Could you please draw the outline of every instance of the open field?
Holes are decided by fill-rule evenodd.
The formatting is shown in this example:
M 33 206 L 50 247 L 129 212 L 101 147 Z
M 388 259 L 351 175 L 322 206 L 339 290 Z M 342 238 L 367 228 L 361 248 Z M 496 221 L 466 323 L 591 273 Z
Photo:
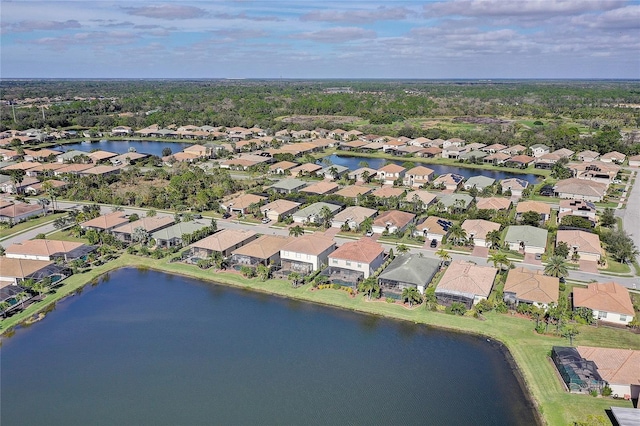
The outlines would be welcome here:
M 449 329 L 479 334 L 500 341 L 506 345 L 514 358 L 544 420 L 551 425 L 565 425 L 591 414 L 604 416 L 604 410 L 612 405 L 630 407 L 632 403 L 625 401 L 570 394 L 565 391 L 547 355 L 553 345 L 569 345 L 565 338 L 535 334 L 532 320 L 509 315 L 490 313 L 481 321 L 468 316 L 462 317 L 428 311 L 422 306 L 409 309 L 401 305 L 377 301 L 368 302 L 363 296 L 351 297 L 344 291 L 336 290 L 312 291 L 309 285 L 294 289 L 289 282 L 278 280 L 261 282 L 256 279 L 248 280 L 237 274 L 215 272 L 180 263 L 168 263 L 166 259 L 160 260 L 139 257 L 125 254 L 118 259 L 96 268 L 86 273 L 69 277 L 57 292 L 49 295 L 42 303 L 30 306 L 23 312 L 0 322 L 3 330 L 13 327 L 49 305 L 76 291 L 86 284 L 92 282 L 108 271 L 129 266 L 150 268 L 295 299 L 376 315 Z M 575 340 L 575 344 L 640 349 L 640 335 L 624 330 L 578 325 L 580 333 Z

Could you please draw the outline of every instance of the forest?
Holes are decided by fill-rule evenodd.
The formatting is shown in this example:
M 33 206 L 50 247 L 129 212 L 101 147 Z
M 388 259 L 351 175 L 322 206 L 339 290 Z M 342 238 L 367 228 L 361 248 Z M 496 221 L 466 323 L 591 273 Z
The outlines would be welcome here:
M 256 126 L 272 131 L 323 128 L 357 129 L 367 133 L 395 136 L 442 138 L 461 137 L 470 142 L 481 140 L 486 143 L 522 143 L 528 145 L 539 142 L 578 149 L 617 150 L 630 154 L 640 151 L 637 131 L 640 125 L 640 81 L 603 81 L 499 80 L 495 81 L 383 80 L 340 81 L 333 80 L 2 80 L 0 84 L 3 102 L 0 111 L 0 130 L 37 128 L 109 130 L 119 124 L 138 129 L 154 124 L 164 127 L 171 125 Z M 483 124 L 465 125 L 466 118 L 494 118 Z M 335 116 L 353 117 L 349 123 L 331 120 Z M 314 120 L 281 120 L 291 117 L 315 116 Z M 346 93 L 332 91 L 336 86 L 349 88 Z M 626 139 L 619 135 L 621 131 L 627 135 Z

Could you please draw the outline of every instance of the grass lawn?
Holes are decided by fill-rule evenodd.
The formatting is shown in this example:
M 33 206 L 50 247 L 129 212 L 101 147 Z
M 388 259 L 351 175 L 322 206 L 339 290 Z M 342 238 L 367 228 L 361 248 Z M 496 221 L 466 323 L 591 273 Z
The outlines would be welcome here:
M 599 271 L 615 273 L 620 274 L 631 274 L 632 272 L 629 266 L 626 264 L 621 263 L 614 260 L 609 256 L 607 256 L 607 268 L 599 268 Z
M 0 229 L 0 239 L 4 238 L 27 231 L 31 228 L 40 226 L 56 219 L 67 215 L 67 213 L 58 213 L 54 214 L 51 214 L 22 222 L 10 228 L 6 228 Z
M 43 302 L 29 307 L 23 312 L 0 322 L 3 330 L 15 325 L 52 303 L 77 290 L 87 283 L 94 281 L 102 274 L 114 269 L 127 266 L 145 267 L 259 291 L 281 296 L 377 315 L 450 329 L 480 334 L 500 341 L 508 347 L 546 423 L 553 425 L 566 425 L 592 414 L 601 416 L 611 406 L 631 407 L 631 402 L 625 401 L 570 394 L 566 392 L 547 356 L 553 345 L 569 345 L 565 338 L 536 335 L 533 321 L 515 316 L 491 312 L 485 315 L 485 320 L 481 321 L 468 316 L 462 317 L 428 311 L 421 306 L 409 309 L 401 305 L 377 301 L 368 302 L 364 296 L 352 297 L 340 290 L 311 291 L 310 284 L 294 289 L 289 281 L 271 280 L 262 283 L 256 279 L 248 280 L 237 274 L 223 273 L 212 270 L 203 270 L 191 265 L 179 263 L 168 263 L 166 259 L 157 260 L 124 254 L 120 258 L 85 273 L 69 277 L 56 293 L 48 295 Z M 580 333 L 575 339 L 575 344 L 640 349 L 640 336 L 624 330 L 577 325 Z
M 78 242 L 86 244 L 90 244 L 86 238 L 82 238 L 76 237 L 72 235 L 71 231 L 67 230 L 60 230 L 46 236 L 46 239 L 50 240 L 65 241 L 74 242 Z

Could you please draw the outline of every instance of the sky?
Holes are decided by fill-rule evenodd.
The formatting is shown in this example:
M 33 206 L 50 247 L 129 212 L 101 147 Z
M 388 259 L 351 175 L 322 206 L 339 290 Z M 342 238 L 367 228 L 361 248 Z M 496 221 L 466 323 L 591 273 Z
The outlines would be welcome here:
M 526 0 L 336 1 L 187 1 L 64 1 L 0 0 L 0 78 L 385 78 L 396 79 L 511 78 L 640 79 L 640 0 Z

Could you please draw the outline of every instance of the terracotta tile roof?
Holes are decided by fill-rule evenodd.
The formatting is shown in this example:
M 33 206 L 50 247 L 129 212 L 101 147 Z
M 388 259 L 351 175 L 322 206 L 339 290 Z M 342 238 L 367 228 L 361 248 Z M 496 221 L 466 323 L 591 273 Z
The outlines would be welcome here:
M 287 170 L 288 170 L 297 166 L 297 163 L 292 162 L 288 161 L 281 161 L 269 166 L 269 170 L 274 171 L 278 169 Z
M 399 188 L 395 188 L 390 186 L 386 186 L 375 190 L 371 193 L 376 197 L 381 198 L 398 197 L 402 195 L 405 191 L 405 189 Z
M 418 190 L 414 191 L 411 191 L 406 194 L 404 200 L 408 202 L 412 202 L 415 195 L 426 205 L 430 204 L 436 199 L 436 195 L 429 192 L 425 190 Z
M 517 204 L 516 209 L 516 213 L 524 213 L 529 211 L 533 211 L 537 213 L 542 214 L 550 215 L 551 211 L 551 206 L 545 202 L 533 201 L 522 201 Z
M 314 255 L 318 255 L 324 252 L 328 249 L 335 246 L 333 239 L 323 235 L 313 234 L 308 234 L 296 238 L 281 249 L 285 251 Z
M 87 154 L 88 157 L 92 159 L 92 161 L 96 162 L 114 157 L 118 155 L 117 153 L 108 152 L 108 151 L 99 150 Z
M 345 243 L 339 247 L 332 253 L 328 257 L 332 259 L 340 259 L 352 261 L 369 264 L 385 252 L 381 244 L 371 240 L 363 238 L 359 240 Z
M 476 265 L 475 263 L 458 260 L 451 263 L 445 272 L 437 286 L 437 292 L 444 290 L 466 294 L 488 297 L 491 291 L 498 270 L 493 267 Z
M 111 231 L 114 232 L 132 234 L 136 228 L 141 227 L 150 233 L 162 228 L 170 225 L 176 222 L 172 216 L 155 216 L 153 217 L 143 217 L 139 219 L 132 222 L 126 223 L 115 228 Z
M 288 212 L 293 209 L 295 209 L 301 205 L 300 203 L 287 200 L 283 199 L 279 199 L 267 204 L 260 207 L 261 211 L 275 211 L 276 213 L 281 214 Z
M 6 277 L 23 278 L 27 277 L 53 264 L 49 261 L 32 260 L 9 258 L 2 256 L 0 259 L 0 271 L 2 271 L 2 276 Z
M 319 194 L 327 194 L 336 191 L 339 187 L 337 183 L 325 181 L 321 181 L 314 184 L 312 184 L 300 190 L 300 192 L 303 192 Z
M 468 236 L 474 235 L 473 236 L 478 239 L 486 239 L 487 234 L 492 231 L 500 229 L 500 224 L 481 219 L 468 219 L 463 222 L 461 226 L 466 232 Z
M 510 178 L 508 179 L 504 179 L 500 181 L 500 185 L 502 186 L 503 190 L 508 189 L 522 190 L 528 187 L 529 185 L 528 181 L 522 179 L 516 178 Z
M 359 206 L 351 206 L 338 213 L 334 216 L 333 221 L 338 222 L 342 222 L 353 221 L 358 224 L 362 222 L 366 218 L 375 216 L 377 214 L 377 210 L 363 207 Z
M 407 170 L 403 167 L 399 165 L 391 163 L 384 166 L 379 169 L 378 170 L 378 171 L 388 173 L 400 173 L 405 171 Z
M 6 250 L 6 255 L 21 255 L 52 256 L 58 254 L 69 253 L 85 245 L 79 242 L 75 242 L 40 239 L 36 239 L 34 240 L 28 240 L 21 243 L 16 243 L 9 246 Z
M 98 165 L 98 166 L 84 170 L 81 174 L 84 175 L 99 175 L 111 173 L 121 170 L 119 168 L 107 165 Z
M 601 159 L 610 159 L 618 161 L 623 161 L 626 157 L 626 155 L 616 151 L 612 151 L 601 156 Z
M 611 384 L 630 385 L 640 385 L 640 354 L 639 350 L 605 348 L 579 346 L 578 345 L 577 349 L 581 356 L 586 359 L 595 362 L 598 368 L 598 372 L 604 380 Z
M 7 166 L 2 169 L 7 171 L 12 170 L 27 170 L 31 169 L 40 165 L 40 163 L 36 162 L 27 161 L 23 161 L 18 163 Z
M 25 214 L 39 211 L 43 211 L 42 207 L 38 204 L 15 203 L 17 204 L 12 204 L 3 208 L 0 208 L 0 216 L 15 218 Z
M 129 219 L 125 217 L 124 212 L 115 212 L 103 215 L 85 222 L 81 223 L 81 227 L 88 227 L 102 229 L 109 229 L 129 222 Z
M 508 198 L 494 197 L 487 198 L 476 198 L 476 206 L 478 210 L 498 210 L 507 209 L 511 206 L 511 202 Z
M 634 308 L 628 290 L 619 284 L 612 282 L 604 284 L 602 283 L 590 283 L 587 288 L 574 287 L 573 292 L 574 298 L 573 302 L 575 307 L 586 307 L 595 310 L 623 314 L 631 316 L 635 315 Z
M 265 197 L 253 194 L 244 194 L 237 197 L 222 203 L 221 205 L 235 209 L 244 209 L 248 208 L 252 204 L 260 203 L 266 199 Z
M 434 170 L 431 169 L 423 166 L 416 166 L 406 171 L 406 174 L 410 175 L 421 176 L 428 176 L 434 173 Z
M 292 175 L 296 175 L 298 173 L 303 172 L 312 173 L 318 171 L 322 169 L 322 166 L 315 164 L 310 163 L 306 163 L 293 168 L 290 170 L 292 174 Z
M 94 167 L 94 165 L 92 164 L 66 164 L 66 167 L 60 168 L 56 170 L 55 169 L 56 174 L 71 173 L 78 173 L 83 171 Z
M 573 178 L 568 178 L 570 179 L 561 180 L 556 183 L 554 187 L 554 191 L 567 194 L 598 197 L 603 197 L 607 189 L 607 184 L 583 179 Z
M 219 252 L 223 252 L 236 245 L 248 240 L 252 239 L 257 235 L 255 232 L 248 230 L 225 229 L 192 244 L 191 247 L 200 248 Z
M 232 254 L 249 256 L 260 259 L 267 259 L 280 252 L 280 250 L 294 239 L 294 237 L 290 237 L 273 235 L 264 235 L 252 241 L 241 247 L 233 251 Z
M 520 267 L 509 271 L 507 279 L 504 288 L 504 293 L 508 292 L 515 293 L 516 297 L 521 300 L 548 304 L 552 302 L 557 303 L 559 296 L 559 278 L 542 275 L 542 271 L 533 271 Z
M 524 155 L 518 155 L 513 157 L 508 161 L 524 164 L 528 164 L 534 161 L 536 159 L 535 158 L 530 156 Z
M 576 246 L 579 252 L 599 254 L 602 254 L 602 249 L 599 236 L 588 232 L 577 230 L 558 230 L 556 239 L 558 243 L 565 242 L 569 248 Z
M 334 194 L 349 198 L 354 198 L 372 192 L 372 188 L 366 186 L 353 185 L 347 186 L 339 190 Z
M 380 226 L 384 227 L 388 224 L 401 228 L 405 226 L 411 222 L 415 218 L 415 214 L 404 212 L 397 210 L 392 210 L 381 213 L 374 221 L 373 224 L 376 226 Z
M 68 164 L 58 163 L 42 163 L 37 166 L 30 169 L 29 170 L 30 173 L 34 172 L 51 171 L 55 171 L 68 166 L 66 165 Z
M 434 216 L 429 216 L 421 223 L 417 225 L 416 230 L 421 231 L 426 231 L 432 234 L 445 235 L 448 233 L 439 222 L 446 222 L 449 220 Z

